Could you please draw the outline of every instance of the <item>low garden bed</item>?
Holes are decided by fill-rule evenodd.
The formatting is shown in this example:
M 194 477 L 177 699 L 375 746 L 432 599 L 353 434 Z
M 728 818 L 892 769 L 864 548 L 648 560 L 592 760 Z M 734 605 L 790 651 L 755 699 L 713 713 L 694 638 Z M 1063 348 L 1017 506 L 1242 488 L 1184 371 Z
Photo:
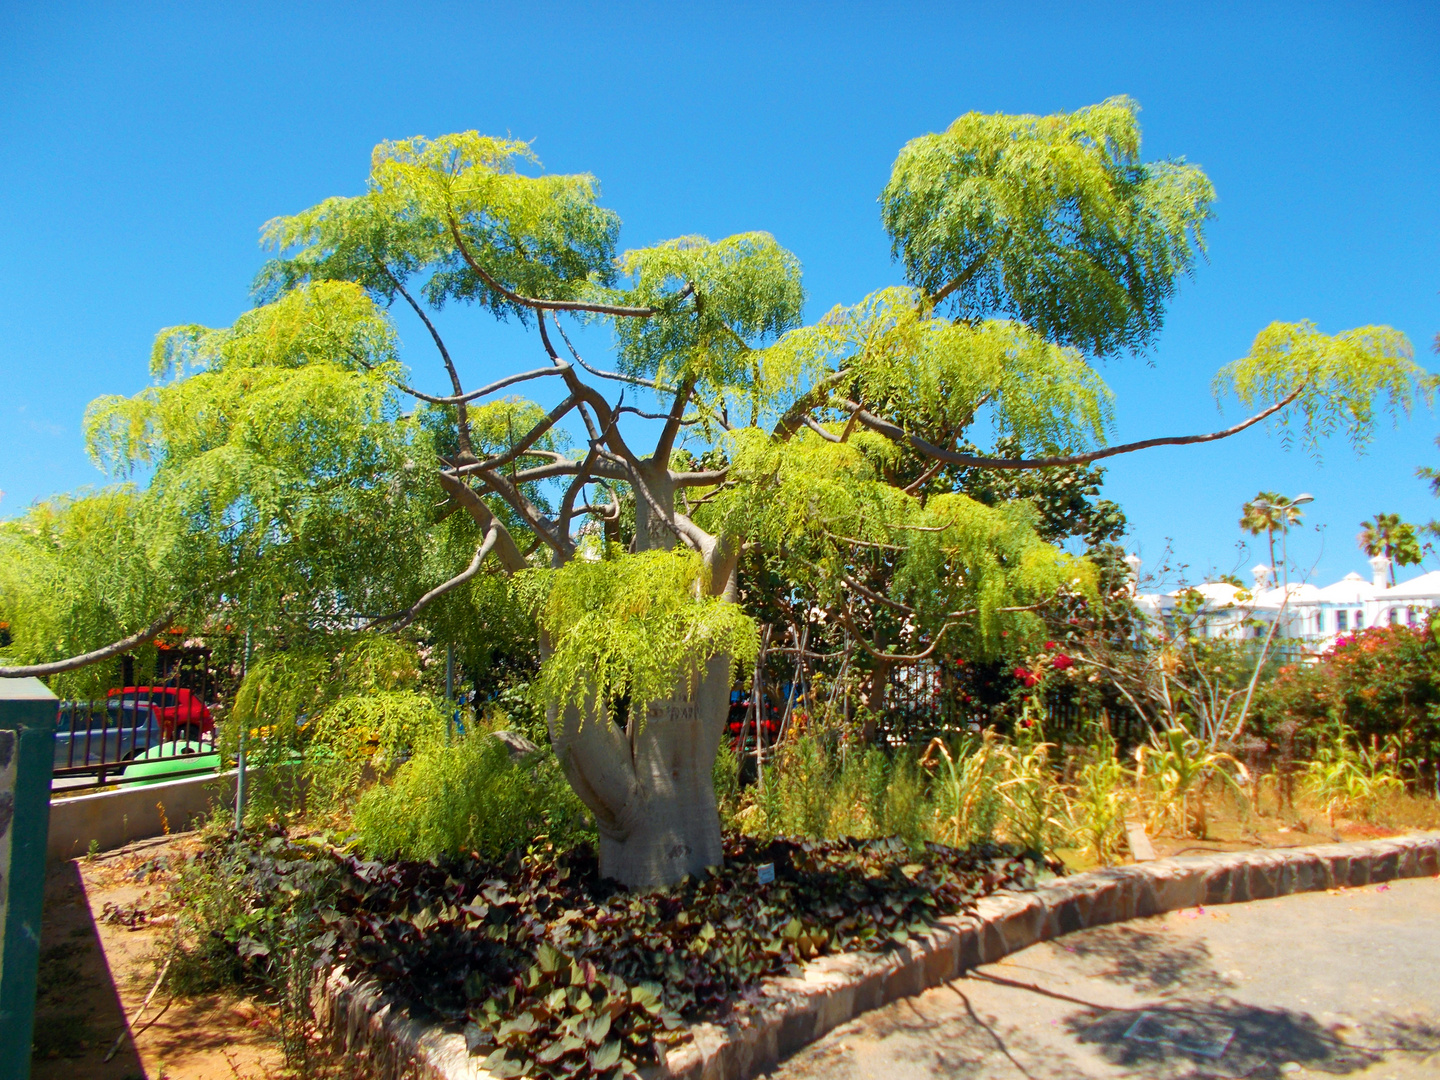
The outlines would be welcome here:
M 472 858 L 426 862 L 366 862 L 318 838 L 275 834 L 212 840 L 192 872 L 249 892 L 244 904 L 210 927 L 201 947 L 210 965 L 223 960 L 249 976 L 301 990 L 308 980 L 284 977 L 302 962 L 313 972 L 342 967 L 352 978 L 373 980 L 417 1017 L 463 1030 L 469 1050 L 492 1076 L 626 1077 L 663 1060 L 700 1021 L 733 1022 L 755 1005 L 762 979 L 799 974 L 803 963 L 824 954 L 888 951 L 998 889 L 1025 890 L 1057 868 L 1011 847 L 983 843 L 961 850 L 933 844 L 918 852 L 897 841 L 763 842 L 741 836 L 728 839 L 725 867 L 667 890 L 635 894 L 599 877 L 595 858 L 586 846 L 561 853 L 543 847 L 502 865 Z

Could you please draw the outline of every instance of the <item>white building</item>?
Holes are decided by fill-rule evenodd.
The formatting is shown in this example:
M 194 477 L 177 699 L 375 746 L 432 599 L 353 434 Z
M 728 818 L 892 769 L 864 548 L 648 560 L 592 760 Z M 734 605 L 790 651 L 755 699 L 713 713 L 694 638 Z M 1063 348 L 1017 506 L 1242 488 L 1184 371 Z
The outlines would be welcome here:
M 1427 573 L 1392 587 L 1388 585 L 1389 561 L 1382 555 L 1369 560 L 1372 572 L 1369 580 L 1354 572 L 1323 588 L 1305 582 L 1274 586 L 1271 568 L 1262 564 L 1253 568 L 1254 587 L 1247 590 L 1226 582 L 1211 582 L 1163 594 L 1136 594 L 1136 603 L 1144 613 L 1173 625 L 1177 605 L 1188 595 L 1201 601 L 1198 623 L 1208 637 L 1264 637 L 1277 617 L 1282 621 L 1276 636 L 1300 642 L 1309 650 L 1319 652 L 1333 644 L 1337 637 L 1370 627 L 1397 624 L 1420 626 L 1428 624 L 1429 612 L 1440 607 L 1440 571 Z M 1138 575 L 1139 559 L 1133 556 L 1128 561 Z

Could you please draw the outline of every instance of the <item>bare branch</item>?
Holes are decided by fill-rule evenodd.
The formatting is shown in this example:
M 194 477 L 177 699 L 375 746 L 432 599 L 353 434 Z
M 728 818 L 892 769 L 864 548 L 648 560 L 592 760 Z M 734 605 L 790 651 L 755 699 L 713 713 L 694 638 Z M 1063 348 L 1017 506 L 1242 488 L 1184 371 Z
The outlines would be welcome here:
M 501 468 L 524 454 L 570 410 L 578 404 L 577 398 L 572 394 L 562 401 L 533 426 L 529 432 L 505 453 L 481 462 L 475 462 L 462 466 L 455 470 L 457 474 L 474 473 L 478 474 Z
M 502 565 L 509 574 L 526 569 L 528 565 L 526 555 L 519 550 L 507 528 L 493 513 L 478 493 L 462 479 L 442 470 L 439 474 L 439 481 L 448 494 L 464 507 L 478 525 L 488 534 L 492 528 L 499 526 L 499 535 L 496 546 L 496 553 Z
M 1118 455 L 1159 446 L 1204 443 L 1223 439 L 1242 432 L 1279 411 L 1295 400 L 1304 389 L 1302 385 L 1285 398 L 1235 426 L 1213 433 L 1189 436 L 1154 438 L 1077 454 L 1029 459 L 1007 459 L 968 455 L 944 449 L 868 412 L 855 402 L 844 399 L 845 407 L 854 409 L 861 423 L 897 443 L 909 445 L 925 455 L 959 466 L 1005 470 L 1015 470 L 1060 467 L 1083 464 Z
M 669 390 L 657 381 L 647 380 L 634 376 L 601 370 L 593 367 L 580 356 L 577 349 L 568 337 L 558 319 L 554 319 L 555 325 L 562 338 L 575 361 L 585 370 L 594 376 L 661 391 Z
M 796 433 L 811 410 L 825 403 L 828 399 L 832 390 L 852 377 L 854 372 L 843 368 L 825 376 L 795 401 L 777 423 L 772 433 L 778 439 L 788 439 Z
M 509 289 L 489 274 L 476 260 L 461 236 L 455 217 L 447 214 L 451 234 L 463 259 L 472 271 L 487 285 L 513 303 L 543 312 L 547 310 L 558 311 L 587 312 L 622 317 L 649 317 L 658 313 L 660 309 L 648 307 L 635 307 L 576 301 L 541 299 L 523 296 Z
M 504 378 L 475 391 L 448 397 L 430 395 L 414 389 L 402 383 L 396 383 L 397 387 L 407 394 L 432 404 L 452 404 L 459 405 L 487 395 L 514 384 L 536 378 L 562 374 L 570 365 L 558 360 L 555 366 L 536 369 Z
M 848 575 L 842 572 L 841 578 L 850 588 L 871 601 L 905 614 L 912 615 L 918 614 L 915 608 L 873 591 Z
M 421 306 L 413 299 L 400 281 L 383 261 L 378 260 L 384 272 L 396 289 L 426 326 L 441 356 L 451 381 L 453 391 L 457 397 L 463 395 L 463 387 L 449 352 L 436 328 Z M 466 405 L 462 401 L 457 403 L 457 440 L 461 456 L 468 459 L 474 458 Z
M 382 623 L 390 623 L 385 632 L 396 632 L 410 624 L 424 608 L 437 599 L 475 577 L 478 573 L 485 558 L 499 540 L 500 528 L 498 521 L 492 525 L 467 568 L 457 575 L 426 593 L 410 607 L 402 611 L 375 619 L 365 629 L 374 629 Z
M 715 470 L 671 473 L 671 481 L 678 487 L 686 487 L 709 486 L 723 482 L 728 475 L 728 468 Z
M 52 662 L 16 667 L 0 667 L 0 678 L 42 677 L 71 671 L 118 656 L 137 646 L 152 640 L 174 622 L 177 614 L 170 612 L 161 616 L 151 624 L 137 633 L 91 652 Z
M 692 375 L 681 380 L 680 385 L 675 389 L 673 402 L 652 456 L 654 461 L 663 466 L 668 466 L 675 438 L 681 426 L 685 407 L 689 402 L 697 381 Z
M 839 620 L 866 652 L 875 658 L 889 664 L 913 664 L 929 658 L 935 651 L 944 635 L 955 623 L 946 622 L 936 634 L 928 648 L 918 654 L 895 654 L 882 652 L 874 648 L 857 629 L 852 616 L 847 607 L 839 615 Z
M 837 436 L 830 432 L 808 415 L 806 415 L 800 420 L 804 425 L 827 441 L 836 444 L 844 442 L 844 438 Z M 847 424 L 847 436 L 850 427 Z
M 834 540 L 858 546 L 895 551 L 903 551 L 907 549 L 902 546 L 860 539 L 836 534 L 825 531 L 824 535 Z

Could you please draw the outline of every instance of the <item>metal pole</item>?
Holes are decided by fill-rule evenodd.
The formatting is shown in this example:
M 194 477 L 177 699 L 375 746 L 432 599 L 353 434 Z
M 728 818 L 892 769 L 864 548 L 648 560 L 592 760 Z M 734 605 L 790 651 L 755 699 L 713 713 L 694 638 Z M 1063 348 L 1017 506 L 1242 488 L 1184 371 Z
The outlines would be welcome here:
M 235 829 L 237 833 L 243 831 L 245 805 L 247 764 L 246 759 L 248 723 L 241 723 L 237 760 L 236 797 L 235 808 Z M 244 653 L 242 661 L 242 684 L 248 673 L 248 665 L 251 653 L 251 632 L 247 627 Z
M 446 660 L 446 687 L 445 692 L 447 745 L 451 744 L 455 710 L 454 705 L 454 650 L 453 645 L 447 645 Z

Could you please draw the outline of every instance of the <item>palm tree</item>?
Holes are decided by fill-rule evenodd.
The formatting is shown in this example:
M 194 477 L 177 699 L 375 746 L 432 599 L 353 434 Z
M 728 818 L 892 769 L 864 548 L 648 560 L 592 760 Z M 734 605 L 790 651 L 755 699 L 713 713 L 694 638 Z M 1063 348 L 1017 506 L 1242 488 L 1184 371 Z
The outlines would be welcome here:
M 1384 555 L 1389 561 L 1390 584 L 1395 585 L 1395 567 L 1418 564 L 1421 559 L 1421 550 L 1414 526 L 1401 520 L 1400 515 L 1376 513 L 1371 520 L 1361 522 L 1361 531 L 1357 536 L 1358 547 L 1369 556 Z
M 1274 534 L 1278 531 L 1283 533 L 1301 520 L 1304 511 L 1288 497 L 1274 492 L 1260 491 L 1255 498 L 1243 504 L 1240 527 L 1256 537 L 1262 533 L 1267 534 L 1272 574 L 1275 566 Z

